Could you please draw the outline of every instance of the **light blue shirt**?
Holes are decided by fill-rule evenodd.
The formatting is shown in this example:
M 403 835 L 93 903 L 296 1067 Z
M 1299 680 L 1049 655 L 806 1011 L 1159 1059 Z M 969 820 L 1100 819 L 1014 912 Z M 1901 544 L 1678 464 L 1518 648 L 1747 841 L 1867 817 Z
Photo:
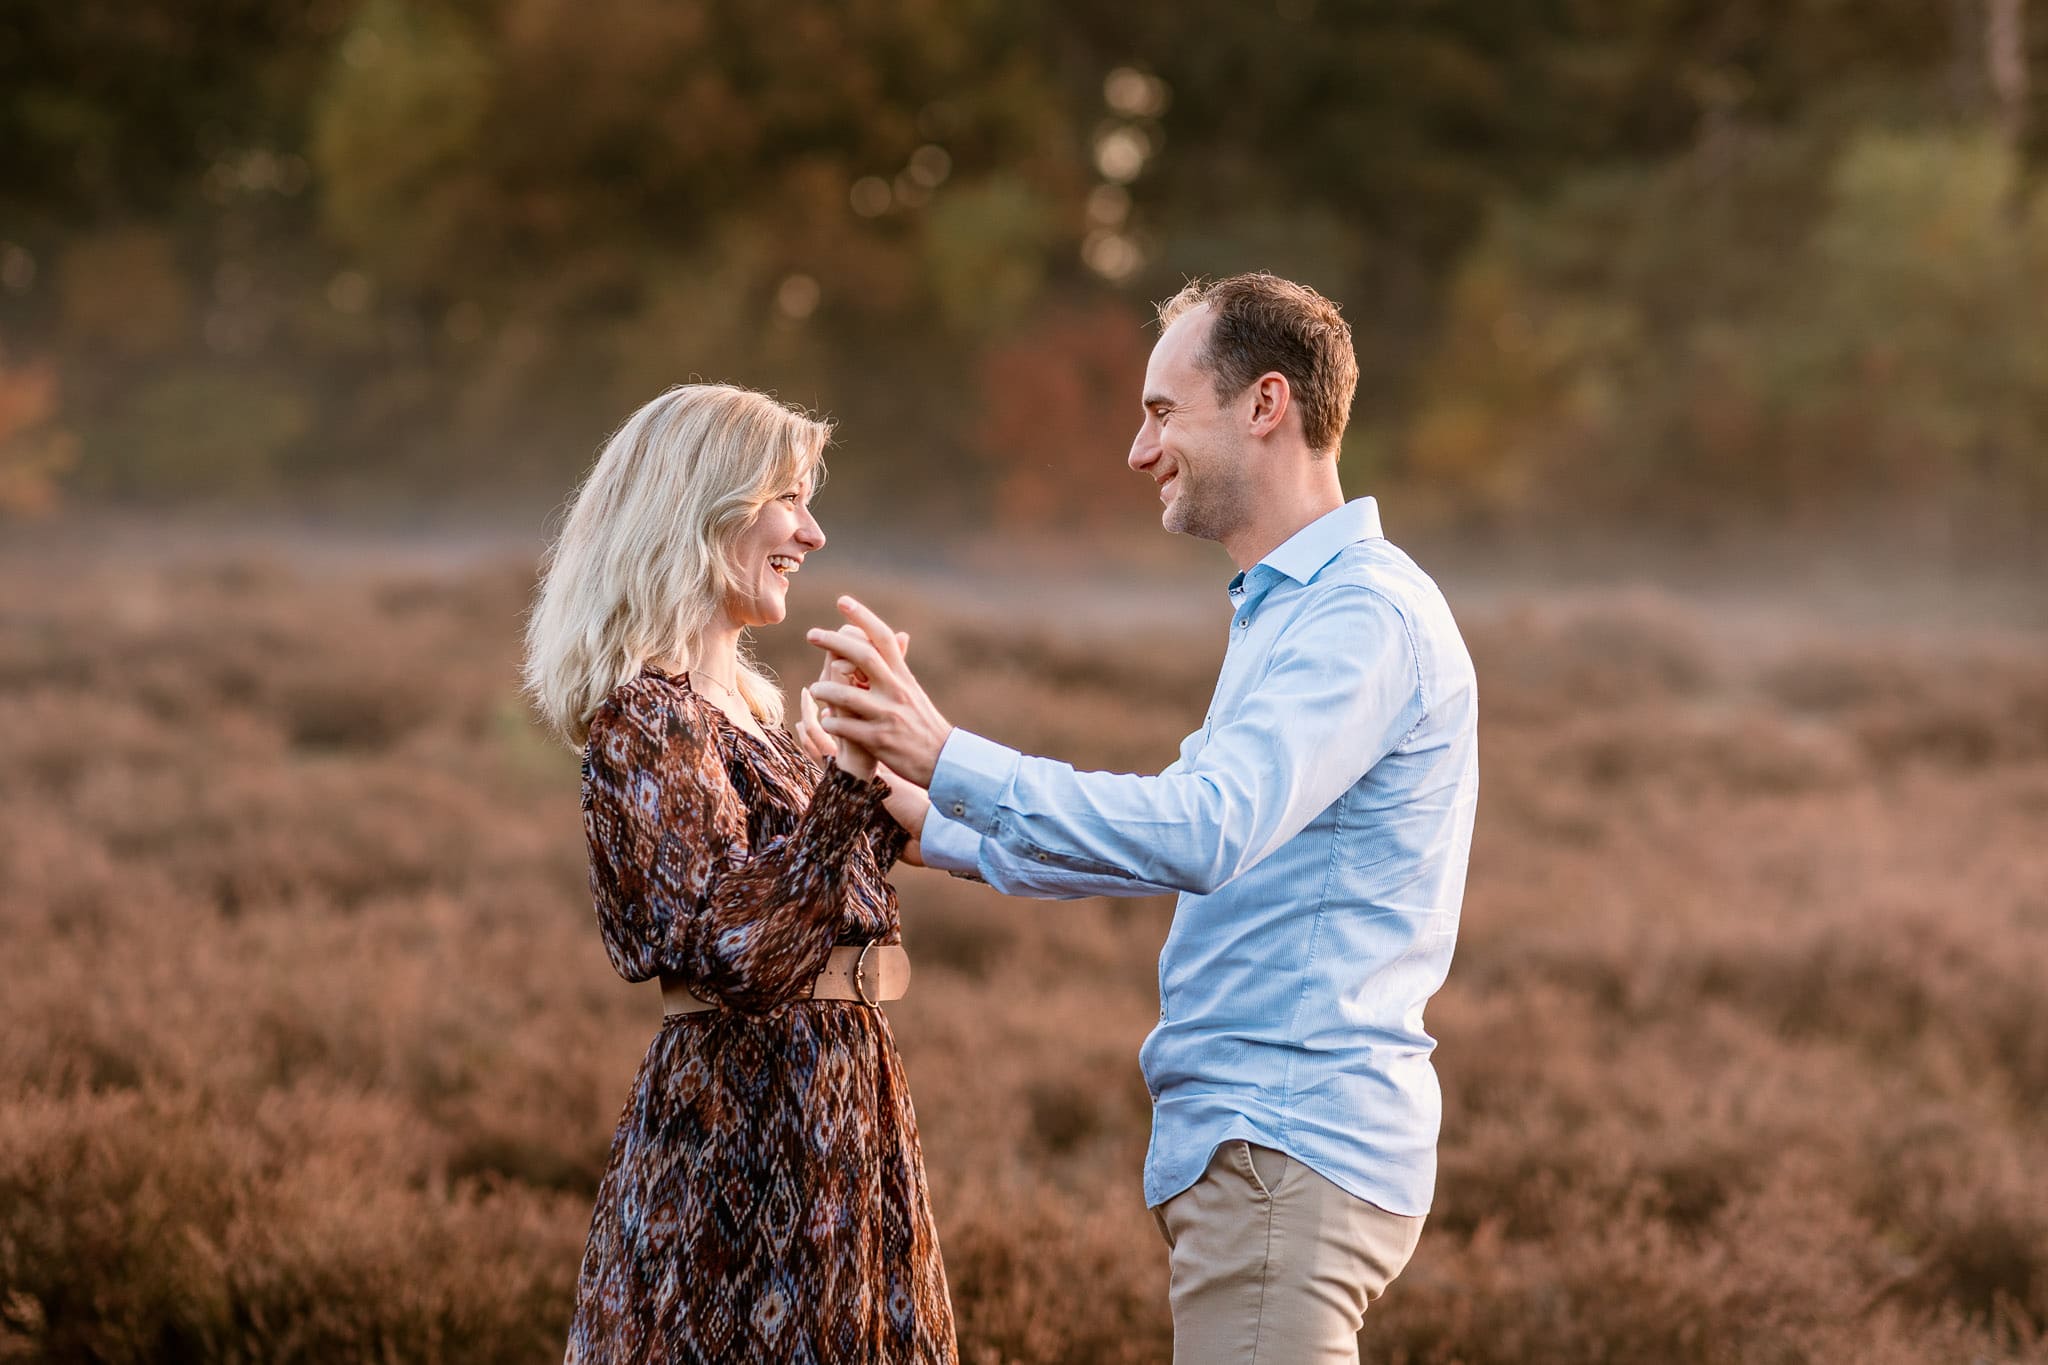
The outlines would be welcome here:
M 1236 1138 L 1282 1150 L 1353 1194 L 1399 1215 L 1427 1213 L 1433 1195 L 1441 1101 L 1422 1010 L 1446 977 L 1459 921 L 1478 784 L 1473 666 L 1440 590 L 1408 557 L 1382 537 L 1375 502 L 1365 497 L 1320 517 L 1230 583 L 1231 639 L 1206 722 L 1157 777 L 1081 771 L 955 730 L 937 764 L 921 852 L 930 865 L 984 880 L 1004 893 L 1055 898 L 1180 893 L 1159 966 L 1161 1017 L 1139 1054 L 1155 1113 L 1143 1192 L 1154 1207 L 1196 1182 L 1219 1144 Z

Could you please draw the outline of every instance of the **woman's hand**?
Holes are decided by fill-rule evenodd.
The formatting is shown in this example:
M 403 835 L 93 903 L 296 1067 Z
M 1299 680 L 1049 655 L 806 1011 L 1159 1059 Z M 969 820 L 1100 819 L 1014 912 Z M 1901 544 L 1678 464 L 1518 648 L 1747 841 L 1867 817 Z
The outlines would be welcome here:
M 832 736 L 821 727 L 821 711 L 807 687 L 800 692 L 800 718 L 797 728 L 797 736 L 802 747 L 821 762 L 831 759 L 841 770 L 862 781 L 870 780 L 875 774 L 876 764 L 873 754 L 853 742 Z
M 820 763 L 835 758 L 838 752 L 838 741 L 824 730 L 820 722 L 820 710 L 808 687 L 800 690 L 800 716 L 795 732 L 802 748 Z
M 921 836 L 931 805 L 927 791 L 879 763 L 875 774 L 887 783 L 889 790 L 884 800 L 885 809 L 910 836 L 910 841 L 899 856 L 899 860 L 917 866 L 925 866 L 921 854 Z

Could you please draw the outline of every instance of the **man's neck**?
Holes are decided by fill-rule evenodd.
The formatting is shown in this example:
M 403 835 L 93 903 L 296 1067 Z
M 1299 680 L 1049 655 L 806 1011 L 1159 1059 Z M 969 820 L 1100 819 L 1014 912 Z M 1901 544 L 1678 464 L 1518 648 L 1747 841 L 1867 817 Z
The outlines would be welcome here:
M 1236 531 L 1222 538 L 1221 542 L 1240 571 L 1248 571 L 1302 529 L 1343 505 L 1342 491 L 1333 477 L 1265 511 Z

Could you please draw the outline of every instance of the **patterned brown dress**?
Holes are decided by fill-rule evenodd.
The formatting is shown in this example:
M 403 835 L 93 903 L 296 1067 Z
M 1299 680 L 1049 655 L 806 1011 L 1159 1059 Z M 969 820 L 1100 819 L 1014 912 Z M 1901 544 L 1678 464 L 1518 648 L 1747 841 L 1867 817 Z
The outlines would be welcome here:
M 957 1360 L 952 1315 L 925 1183 L 922 1154 L 901 1060 L 883 1011 L 857 1002 L 801 1000 L 835 944 L 901 941 L 897 900 L 884 878 L 905 837 L 881 806 L 882 787 L 818 765 L 785 731 L 760 742 L 678 679 L 652 670 L 615 690 L 591 720 L 581 788 L 598 922 L 612 965 L 631 982 L 678 973 L 695 993 L 729 1008 L 667 1018 L 646 1054 L 613 1140 L 579 1277 L 566 1360 L 571 1364 L 790 1362 L 950 1365 Z

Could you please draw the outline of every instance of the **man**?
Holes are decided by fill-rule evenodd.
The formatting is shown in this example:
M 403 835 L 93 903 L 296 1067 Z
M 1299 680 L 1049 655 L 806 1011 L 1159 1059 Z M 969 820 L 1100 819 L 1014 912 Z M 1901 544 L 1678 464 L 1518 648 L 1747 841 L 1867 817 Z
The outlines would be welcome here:
M 1474 675 L 1441 592 L 1382 535 L 1373 499 L 1344 503 L 1335 463 L 1357 376 L 1348 327 L 1333 305 L 1309 288 L 1260 273 L 1189 286 L 1163 306 L 1129 464 L 1159 485 L 1164 528 L 1219 541 L 1236 563 L 1229 644 L 1208 718 L 1157 777 L 1077 771 L 951 727 L 904 666 L 901 641 L 869 610 L 847 597 L 840 607 L 861 630 L 811 631 L 811 641 L 866 675 L 866 689 L 841 681 L 815 685 L 828 733 L 847 736 L 931 794 L 920 836 L 924 861 L 1015 894 L 1045 896 L 1180 894 L 1160 964 L 1161 1017 L 1140 1055 L 1155 1107 L 1144 1192 L 1169 1246 L 1176 1363 L 1354 1361 L 1365 1310 L 1411 1258 L 1433 1191 L 1441 1101 L 1421 1014 L 1449 968 L 1464 885 L 1477 785 Z

